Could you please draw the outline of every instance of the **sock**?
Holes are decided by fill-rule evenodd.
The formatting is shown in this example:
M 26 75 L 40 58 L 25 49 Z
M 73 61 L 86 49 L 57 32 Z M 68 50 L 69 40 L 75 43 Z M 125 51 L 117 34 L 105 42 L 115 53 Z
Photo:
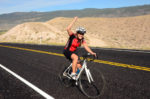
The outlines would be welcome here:
M 75 75 L 77 73 L 73 73 L 72 71 L 71 75 Z

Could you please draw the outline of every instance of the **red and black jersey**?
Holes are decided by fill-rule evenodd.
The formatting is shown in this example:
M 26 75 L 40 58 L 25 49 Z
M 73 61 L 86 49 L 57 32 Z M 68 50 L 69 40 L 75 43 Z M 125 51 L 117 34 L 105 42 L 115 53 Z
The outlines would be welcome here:
M 81 46 L 81 42 L 82 44 L 86 42 L 84 40 L 83 38 L 80 42 L 76 37 L 76 34 L 72 33 L 74 34 L 70 35 L 69 39 L 64 49 L 72 52 L 76 50 L 78 46 L 79 47 Z

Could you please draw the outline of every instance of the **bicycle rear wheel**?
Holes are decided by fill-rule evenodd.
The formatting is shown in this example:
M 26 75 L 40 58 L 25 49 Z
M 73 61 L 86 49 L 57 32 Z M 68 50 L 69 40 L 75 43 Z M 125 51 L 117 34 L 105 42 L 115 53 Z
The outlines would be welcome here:
M 66 76 L 63 74 L 64 72 L 67 68 L 66 66 L 64 70 L 60 72 L 59 77 L 62 84 L 66 87 L 70 87 L 72 84 L 72 79 L 70 79 L 67 77 L 67 73 Z
M 90 98 L 96 98 L 102 95 L 104 91 L 105 87 L 105 85 L 106 81 L 105 81 L 104 77 L 101 72 L 95 69 L 96 70 L 90 69 L 92 76 L 94 80 L 94 82 L 90 83 L 89 82 L 87 77 L 85 71 L 83 71 L 79 79 L 79 86 L 84 95 L 85 95 Z

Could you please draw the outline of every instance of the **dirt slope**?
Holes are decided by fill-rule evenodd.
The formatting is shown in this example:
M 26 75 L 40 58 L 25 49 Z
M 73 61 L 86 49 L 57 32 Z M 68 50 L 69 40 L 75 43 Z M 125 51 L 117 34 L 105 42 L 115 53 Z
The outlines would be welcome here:
M 95 17 L 91 18 L 79 18 L 79 19 L 75 24 L 72 29 L 74 31 L 79 26 L 85 27 L 87 31 L 87 33 L 85 36 L 85 38 L 87 42 L 90 46 L 105 47 L 125 48 L 144 49 L 150 49 L 150 15 L 147 15 L 143 16 L 134 17 L 114 18 L 99 18 Z M 67 25 L 72 21 L 72 18 L 68 18 L 58 17 L 60 18 L 56 18 L 44 23 L 38 22 L 31 22 L 18 25 L 6 33 L 0 36 L 0 41 L 7 42 L 14 42 L 35 43 L 40 43 L 40 39 L 42 36 L 42 43 L 45 44 L 65 44 L 68 38 L 68 36 L 66 30 Z

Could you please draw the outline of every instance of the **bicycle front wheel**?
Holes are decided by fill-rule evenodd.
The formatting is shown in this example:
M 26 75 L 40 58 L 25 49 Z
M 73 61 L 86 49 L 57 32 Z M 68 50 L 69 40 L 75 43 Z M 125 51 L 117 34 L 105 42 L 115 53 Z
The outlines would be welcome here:
M 91 69 L 90 72 L 91 70 L 91 74 L 94 80 L 94 82 L 89 83 L 88 79 L 86 75 L 85 71 L 83 71 L 79 79 L 79 86 L 84 95 L 85 95 L 90 98 L 96 98 L 102 95 L 104 91 L 105 85 L 105 81 L 104 77 L 101 72 L 95 69 L 96 70 Z

